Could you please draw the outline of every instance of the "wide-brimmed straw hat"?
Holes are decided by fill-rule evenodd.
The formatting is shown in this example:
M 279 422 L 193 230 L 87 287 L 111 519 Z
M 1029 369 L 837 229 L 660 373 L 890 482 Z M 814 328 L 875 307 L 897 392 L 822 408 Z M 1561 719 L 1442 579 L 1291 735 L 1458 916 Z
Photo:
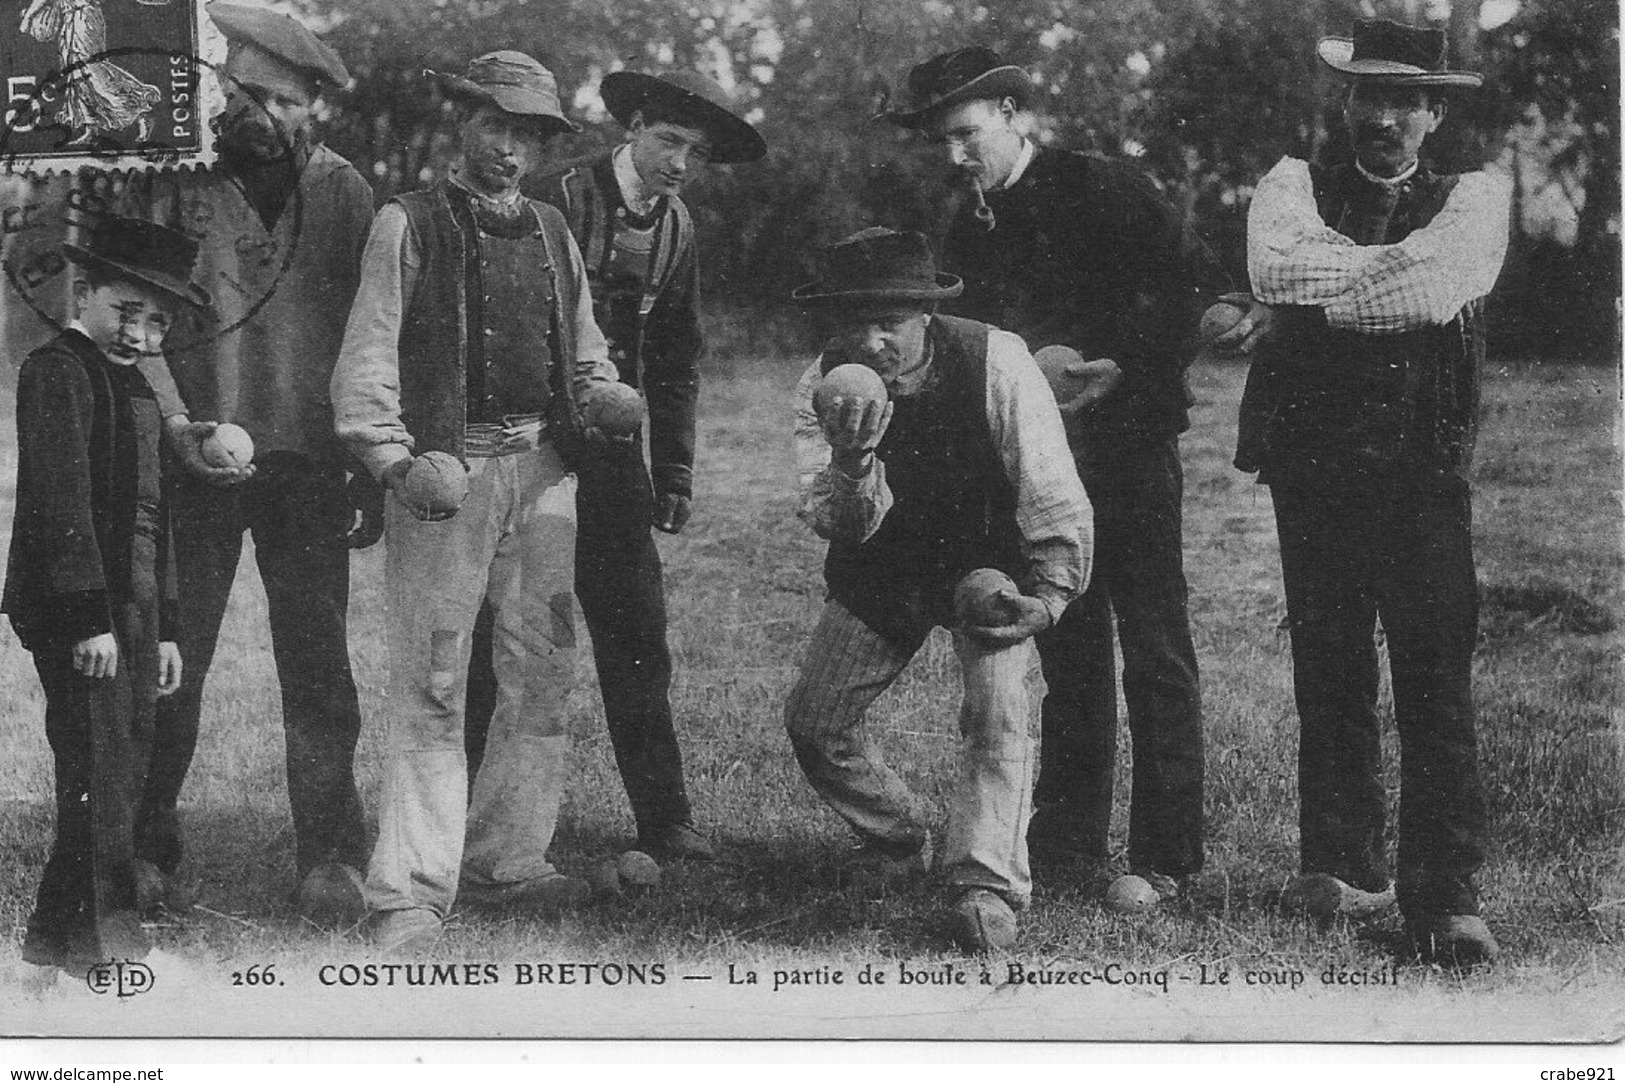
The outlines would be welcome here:
M 582 129 L 566 116 L 562 108 L 555 75 L 538 61 L 524 53 L 512 50 L 501 50 L 482 55 L 472 60 L 462 76 L 426 70 L 425 75 L 437 82 L 444 93 L 451 97 L 495 106 L 508 114 L 543 121 L 561 131 L 578 132 Z
M 857 304 L 876 302 L 903 302 L 927 305 L 958 296 L 964 287 L 960 277 L 937 271 L 924 234 L 872 227 L 840 240 L 825 250 L 819 278 L 794 289 L 790 298 L 808 305 Z
M 63 255 L 81 265 L 103 268 L 156 289 L 181 301 L 207 308 L 213 303 L 210 293 L 192 280 L 199 245 L 195 239 L 177 230 L 143 219 L 108 215 L 101 218 L 94 224 L 83 246 L 72 242 L 63 243 Z
M 622 70 L 603 77 L 600 91 L 607 109 L 624 127 L 635 112 L 651 105 L 689 121 L 692 126 L 706 133 L 711 143 L 710 161 L 723 164 L 754 161 L 765 155 L 767 147 L 763 137 L 737 111 L 731 96 L 720 84 L 696 71 L 672 71 L 656 75 Z
M 1482 85 L 1482 76 L 1475 72 L 1447 69 L 1447 35 L 1440 29 L 1410 26 L 1386 19 L 1357 20 L 1352 38 L 1326 37 L 1319 42 L 1317 51 L 1321 60 L 1336 71 L 1364 82 L 1453 90 L 1475 89 Z
M 921 128 L 935 113 L 966 101 L 982 99 L 1000 100 L 1007 97 L 1014 99 L 1018 107 L 1024 106 L 1032 91 L 1032 80 L 1022 67 L 1005 64 L 998 53 L 988 48 L 973 46 L 942 54 L 913 67 L 907 76 L 904 106 L 880 114 L 874 119 L 883 119 L 906 128 Z

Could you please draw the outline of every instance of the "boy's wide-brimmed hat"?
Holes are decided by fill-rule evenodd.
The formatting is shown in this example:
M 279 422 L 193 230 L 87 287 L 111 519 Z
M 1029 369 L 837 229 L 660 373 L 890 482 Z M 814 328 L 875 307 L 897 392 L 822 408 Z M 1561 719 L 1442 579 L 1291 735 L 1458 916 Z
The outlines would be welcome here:
M 181 232 L 144 219 L 106 215 L 97 221 L 82 246 L 71 242 L 63 243 L 63 254 L 76 263 L 110 270 L 183 301 L 201 307 L 208 307 L 213 303 L 209 292 L 191 280 L 199 247 L 197 241 Z
M 731 96 L 720 84 L 698 72 L 672 71 L 655 75 L 621 70 L 604 77 L 600 90 L 607 109 L 623 126 L 628 124 L 633 113 L 650 105 L 691 120 L 693 126 L 707 133 L 712 145 L 710 160 L 717 163 L 738 163 L 758 160 L 765 155 L 767 147 L 763 137 L 737 111 Z
M 904 302 L 923 306 L 958 296 L 964 287 L 960 277 L 937 271 L 925 235 L 913 231 L 903 232 L 872 226 L 833 244 L 825 250 L 818 279 L 793 289 L 791 299 L 810 305 L 857 304 L 876 302 Z
M 246 62 L 259 67 L 269 64 L 285 70 L 288 75 L 309 82 L 314 90 L 324 83 L 341 88 L 349 83 L 351 76 L 339 55 L 301 23 L 287 15 L 238 4 L 214 2 L 206 5 L 206 13 L 227 38 L 232 54 L 228 59 L 228 74 L 234 62 L 240 67 Z
M 1365 82 L 1449 90 L 1476 89 L 1483 83 L 1480 73 L 1447 69 L 1447 35 L 1440 29 L 1410 26 L 1386 19 L 1357 20 L 1352 38 L 1328 37 L 1320 40 L 1317 50 L 1320 59 L 1335 71 Z
M 560 131 L 579 132 L 581 127 L 563 113 L 555 75 L 538 61 L 526 54 L 512 50 L 501 50 L 484 54 L 472 60 L 463 76 L 426 70 L 425 75 L 436 81 L 444 93 L 451 97 L 495 106 L 508 114 L 536 119 Z
M 1007 97 L 1014 99 L 1018 107 L 1025 105 L 1032 91 L 1031 78 L 1022 67 L 1005 64 L 998 53 L 988 48 L 973 46 L 942 54 L 913 67 L 907 76 L 904 107 L 883 112 L 877 117 L 906 128 L 920 128 L 937 112 L 966 101 L 982 99 L 1000 100 Z

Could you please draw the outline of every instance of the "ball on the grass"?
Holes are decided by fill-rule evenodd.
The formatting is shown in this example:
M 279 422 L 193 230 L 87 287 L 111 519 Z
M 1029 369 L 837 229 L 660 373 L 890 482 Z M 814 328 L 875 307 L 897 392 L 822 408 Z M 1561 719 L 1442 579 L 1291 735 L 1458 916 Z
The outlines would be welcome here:
M 1076 395 L 1082 388 L 1082 378 L 1067 371 L 1069 367 L 1083 362 L 1084 358 L 1076 349 L 1059 344 L 1053 344 L 1041 348 L 1032 355 L 1049 384 L 1057 403 L 1065 403 Z
M 836 407 L 837 401 L 844 400 L 884 403 L 888 398 L 888 392 L 880 376 L 865 364 L 847 363 L 834 368 L 822 378 L 814 393 L 814 409 L 820 418 L 826 418 Z
M 606 856 L 593 864 L 588 871 L 586 879 L 594 894 L 598 896 L 606 896 L 619 895 L 623 889 L 616 857 Z
M 1001 591 L 1008 595 L 1016 595 L 1021 592 L 1012 579 L 1002 571 L 990 568 L 978 568 L 966 574 L 956 586 L 954 594 L 954 609 L 956 620 L 961 624 L 982 627 L 998 627 L 1008 623 L 1015 617 L 1014 608 L 1010 602 L 1000 596 Z
M 403 480 L 402 497 L 408 505 L 422 512 L 433 515 L 451 515 L 459 509 L 468 492 L 468 474 L 461 462 L 449 453 L 437 450 L 427 452 L 414 459 Z
M 254 456 L 254 444 L 246 430 L 232 423 L 221 423 L 203 440 L 200 451 L 203 458 L 210 466 L 241 469 L 250 464 Z
M 1285 909 L 1319 919 L 1329 919 L 1336 916 L 1343 908 L 1344 885 L 1336 878 L 1327 873 L 1301 875 L 1290 885 L 1282 900 Z
M 1132 874 L 1119 877 L 1108 888 L 1104 900 L 1106 908 L 1118 913 L 1127 914 L 1143 912 L 1156 906 L 1161 899 L 1155 888 L 1144 878 Z
M 616 870 L 622 884 L 626 889 L 648 891 L 658 887 L 661 879 L 661 870 L 659 864 L 648 854 L 635 850 L 629 850 L 619 855 L 616 861 Z
M 1201 318 L 1198 333 L 1200 342 L 1204 345 L 1210 344 L 1218 337 L 1231 329 L 1247 315 L 1247 308 L 1228 301 L 1219 301 L 1207 309 Z
M 596 428 L 610 437 L 627 437 L 641 430 L 646 411 L 642 397 L 636 389 L 624 383 L 614 382 L 604 384 L 594 390 L 583 406 L 583 423 L 589 428 Z

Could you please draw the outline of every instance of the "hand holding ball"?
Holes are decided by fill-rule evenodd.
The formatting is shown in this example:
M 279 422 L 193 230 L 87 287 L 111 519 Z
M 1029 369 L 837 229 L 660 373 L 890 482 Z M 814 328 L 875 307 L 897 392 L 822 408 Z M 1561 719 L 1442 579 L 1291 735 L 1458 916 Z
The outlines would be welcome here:
M 253 442 L 246 430 L 232 423 L 221 423 L 202 440 L 200 450 L 203 459 L 209 466 L 232 469 L 241 469 L 251 464 L 255 453 Z
M 1201 318 L 1198 331 L 1200 343 L 1204 347 L 1212 346 L 1219 337 L 1234 328 L 1247 314 L 1248 308 L 1225 300 L 1221 300 L 1208 308 Z
M 827 423 L 840 411 L 844 402 L 856 402 L 866 406 L 870 403 L 884 404 L 888 398 L 887 390 L 879 375 L 865 364 L 848 363 L 836 367 L 823 377 L 814 393 L 814 408 L 820 420 Z
M 421 519 L 445 519 L 454 515 L 467 495 L 468 487 L 467 471 L 455 456 L 443 451 L 429 451 L 413 460 L 398 488 L 399 498 Z
M 958 624 L 979 627 L 1000 627 L 1009 623 L 1015 616 L 1010 598 L 1021 593 L 1009 576 L 997 569 L 979 568 L 967 573 L 956 586 L 954 594 L 954 613 Z
M 606 437 L 626 439 L 641 431 L 646 411 L 642 397 L 636 389 L 624 383 L 612 382 L 596 388 L 583 406 L 582 421 L 587 429 L 596 429 Z

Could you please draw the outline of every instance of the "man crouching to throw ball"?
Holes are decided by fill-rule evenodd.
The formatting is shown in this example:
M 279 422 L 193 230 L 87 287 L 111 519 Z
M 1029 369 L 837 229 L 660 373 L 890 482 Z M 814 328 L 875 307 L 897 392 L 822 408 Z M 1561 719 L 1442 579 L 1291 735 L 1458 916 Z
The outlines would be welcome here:
M 1016 912 L 1032 893 L 1026 846 L 1034 754 L 1027 676 L 1034 659 L 1031 636 L 1051 626 L 1087 582 L 1092 549 L 1092 511 L 1074 466 L 1052 393 L 1019 336 L 980 323 L 932 314 L 937 302 L 959 294 L 960 280 L 936 271 L 923 235 L 868 228 L 829 248 L 822 277 L 791 294 L 821 315 L 829 340 L 798 386 L 796 438 L 804 520 L 830 544 L 824 569 L 829 597 L 786 707 L 786 723 L 797 758 L 813 787 L 857 832 L 861 846 L 845 872 L 871 887 L 896 886 L 933 870 L 928 829 L 910 812 L 914 797 L 869 741 L 866 710 L 898 677 L 935 626 L 951 627 L 966 689 L 960 716 L 964 761 L 951 787 L 947 828 L 935 866 L 954 897 L 948 925 L 953 939 L 968 952 L 1011 948 L 1016 940 Z M 961 580 L 982 569 L 1002 571 L 1020 588 L 996 591 L 990 605 L 969 607 L 1002 623 L 960 623 L 953 600 Z M 867 387 L 852 365 L 862 365 L 879 377 Z
M 386 513 L 386 621 L 392 676 L 386 769 L 377 840 L 365 881 L 375 943 L 384 949 L 414 950 L 433 942 L 453 903 L 518 906 L 550 913 L 578 905 L 591 893 L 587 882 L 560 874 L 546 859 L 566 778 L 565 701 L 572 678 L 575 480 L 561 454 L 581 425 L 578 406 L 615 378 L 604 337 L 594 321 L 581 256 L 558 210 L 522 197 L 520 181 L 546 160 L 555 137 L 578 129 L 561 111 L 554 75 L 527 54 L 501 50 L 473 60 L 464 76 L 435 76 L 458 110 L 460 154 L 445 181 L 387 203 L 373 225 L 363 259 L 363 276 L 331 387 L 338 435 L 390 492 Z M 469 791 L 462 729 L 471 633 L 483 599 L 493 608 L 497 699 L 483 760 Z

